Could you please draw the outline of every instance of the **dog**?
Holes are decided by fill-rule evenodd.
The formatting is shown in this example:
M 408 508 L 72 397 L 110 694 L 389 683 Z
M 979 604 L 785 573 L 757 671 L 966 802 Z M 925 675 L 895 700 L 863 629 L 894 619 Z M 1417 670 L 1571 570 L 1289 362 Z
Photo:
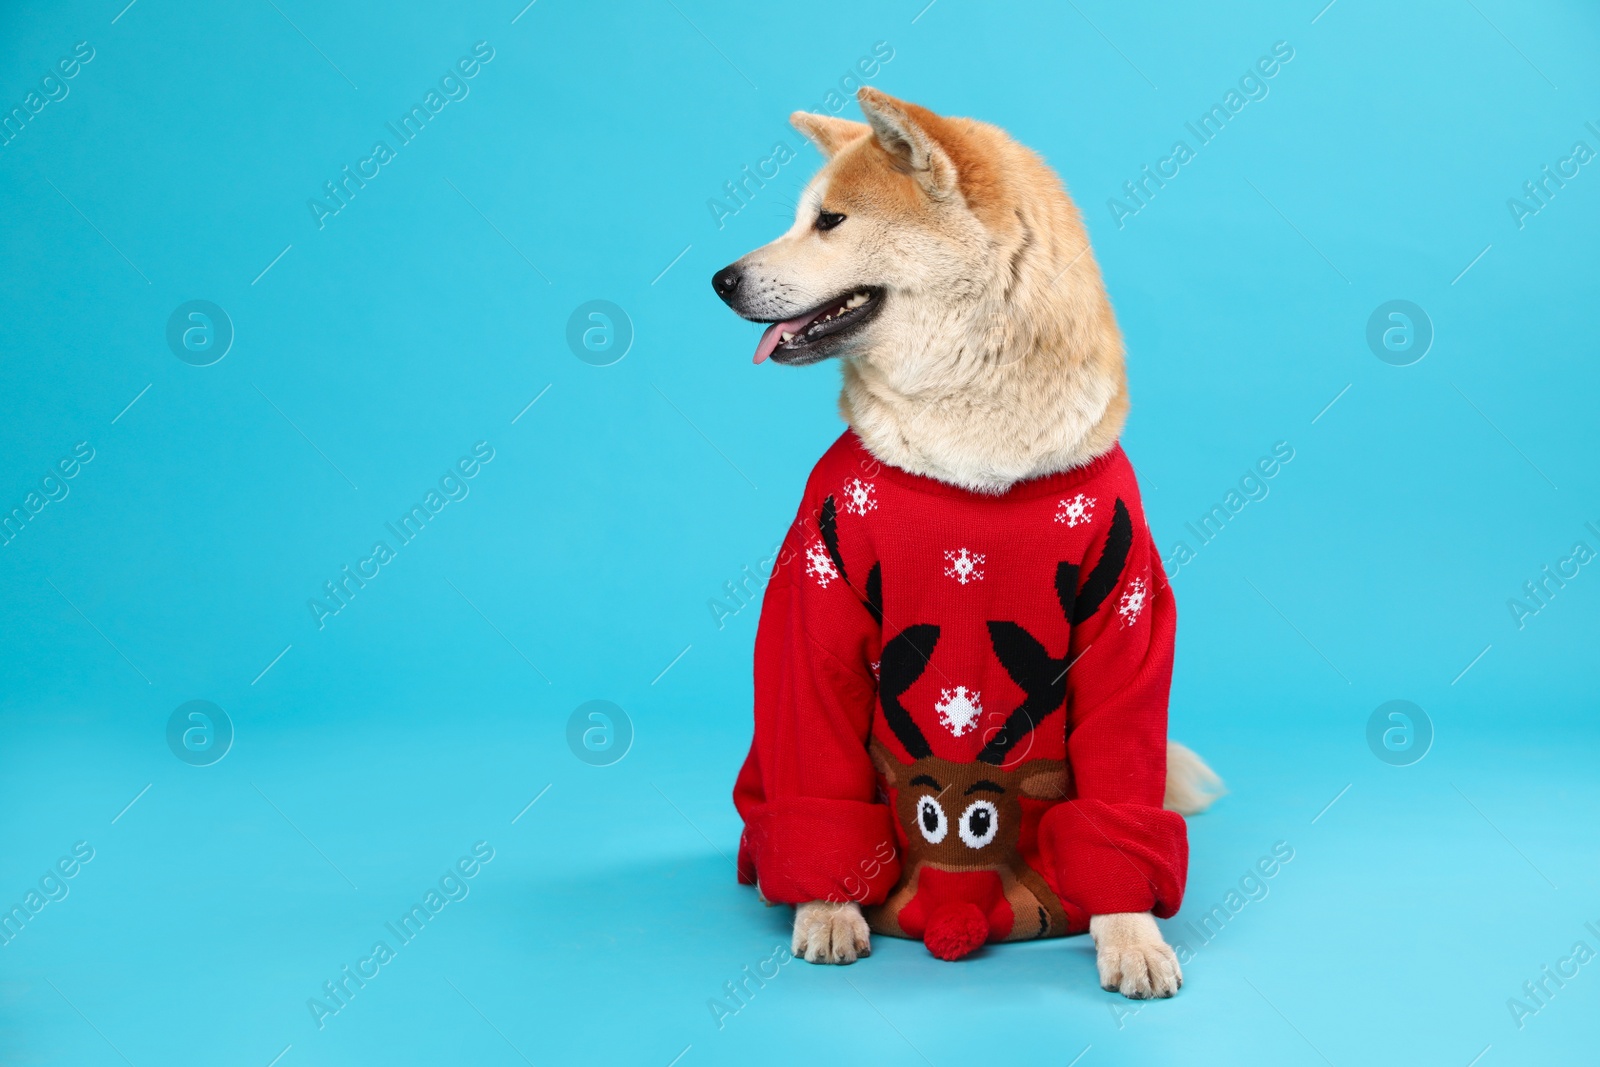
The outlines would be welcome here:
M 790 230 L 713 275 L 715 293 L 742 318 L 767 325 L 753 359 L 794 366 L 838 358 L 843 372 L 840 411 L 849 429 L 817 466 L 766 591 L 756 645 L 756 732 L 734 794 L 745 823 L 738 869 L 767 902 L 796 905 L 792 951 L 810 962 L 846 964 L 870 953 L 871 932 L 920 938 L 937 957 L 955 960 L 990 942 L 1089 932 L 1102 987 L 1132 998 L 1171 997 L 1182 984 L 1182 969 L 1154 920 L 1177 911 L 1188 860 L 1183 817 L 1206 809 L 1222 783 L 1195 754 L 1165 737 L 1175 609 L 1119 439 L 1129 408 L 1122 340 L 1079 214 L 1059 179 L 1038 156 L 992 125 L 935 113 L 865 86 L 856 94 L 865 122 L 796 111 L 790 121 L 826 159 L 804 190 Z

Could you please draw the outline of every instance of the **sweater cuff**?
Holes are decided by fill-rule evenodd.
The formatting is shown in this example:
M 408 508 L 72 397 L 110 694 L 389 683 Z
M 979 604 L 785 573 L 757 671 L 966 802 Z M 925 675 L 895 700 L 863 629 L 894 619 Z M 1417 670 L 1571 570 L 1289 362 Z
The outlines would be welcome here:
M 1151 911 L 1161 919 L 1174 915 L 1181 904 L 1187 868 L 1187 839 L 1185 822 L 1179 814 L 1154 807 L 1080 799 L 1059 804 L 1044 815 L 1039 828 L 1040 856 L 1054 876 L 1059 897 L 1093 915 Z
M 795 797 L 772 801 L 756 808 L 748 815 L 739 850 L 739 880 L 747 884 L 757 882 L 762 896 L 771 903 L 797 904 L 813 901 L 882 903 L 899 878 L 900 867 L 891 812 L 885 804 L 821 798 Z

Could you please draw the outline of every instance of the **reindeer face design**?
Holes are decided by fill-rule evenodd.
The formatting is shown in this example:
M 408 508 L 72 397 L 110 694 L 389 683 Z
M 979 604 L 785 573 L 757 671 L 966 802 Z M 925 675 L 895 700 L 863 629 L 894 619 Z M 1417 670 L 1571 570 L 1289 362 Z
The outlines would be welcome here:
M 1053 760 L 1031 760 L 1008 772 L 986 764 L 960 764 L 930 756 L 908 765 L 901 764 L 880 744 L 874 744 L 872 755 L 877 768 L 896 795 L 896 816 L 906 832 L 908 853 L 917 860 L 935 863 L 949 870 L 978 870 L 1012 866 L 1021 860 L 1016 848 L 1022 820 L 1022 796 L 1043 800 L 1061 799 L 1067 795 L 1068 771 L 1065 762 Z
M 987 942 L 1066 934 L 1070 922 L 1059 899 L 1017 849 L 1023 817 L 1022 797 L 1052 801 L 1068 795 L 1069 770 L 1062 760 L 1035 759 L 1008 770 L 983 762 L 963 764 L 928 755 L 904 765 L 881 743 L 872 742 L 872 759 L 893 795 L 905 851 L 901 883 L 882 906 L 868 910 L 869 923 L 881 932 L 918 938 L 939 958 L 957 959 Z

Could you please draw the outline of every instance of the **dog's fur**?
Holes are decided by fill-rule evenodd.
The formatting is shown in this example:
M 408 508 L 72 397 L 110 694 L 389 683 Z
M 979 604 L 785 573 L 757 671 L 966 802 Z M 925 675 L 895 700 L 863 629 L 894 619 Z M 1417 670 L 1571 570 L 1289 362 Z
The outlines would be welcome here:
M 778 348 L 774 360 L 806 364 L 835 355 L 843 361 L 841 413 L 874 456 L 897 467 L 979 492 L 1001 493 L 1019 481 L 1080 466 L 1115 446 L 1129 408 L 1121 337 L 1077 210 L 1054 173 L 1033 153 L 997 128 L 971 119 L 944 117 L 865 87 L 857 95 L 867 124 L 797 111 L 790 120 L 828 160 L 801 195 L 795 223 L 787 233 L 728 268 L 739 280 L 735 292 L 717 286 L 732 308 L 746 319 L 779 323 L 866 290 L 876 294 L 864 322 L 818 343 Z M 1131 997 L 1171 996 L 1183 982 L 1178 962 L 1149 913 L 1094 916 L 1090 922 L 1102 985 Z M 848 963 L 871 951 L 868 928 L 857 905 L 814 902 L 797 908 L 792 951 L 812 962 Z M 1187 815 L 1205 809 L 1221 783 L 1198 757 L 1184 747 L 1169 743 L 1166 806 Z M 829 230 L 816 225 L 823 211 L 846 218 Z

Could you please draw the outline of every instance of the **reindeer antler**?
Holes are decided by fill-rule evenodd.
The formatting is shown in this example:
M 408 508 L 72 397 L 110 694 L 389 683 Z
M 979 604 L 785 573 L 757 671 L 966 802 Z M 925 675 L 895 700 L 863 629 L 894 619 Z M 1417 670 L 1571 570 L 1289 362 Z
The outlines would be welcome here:
M 1057 593 L 1064 612 L 1072 624 L 1077 625 L 1092 617 L 1117 585 L 1130 553 L 1133 538 L 1130 515 L 1122 499 L 1115 500 L 1113 518 L 1101 556 L 1075 598 L 1071 589 L 1078 572 L 1078 567 L 1071 567 L 1071 576 L 1064 588 L 1062 569 L 1071 566 L 1064 563 L 1057 570 Z
M 932 756 L 932 748 L 923 733 L 899 699 L 924 672 L 939 637 L 940 627 L 930 624 L 916 624 L 908 627 L 884 645 L 881 653 L 879 671 L 879 689 L 884 718 L 899 741 L 915 761 Z
M 1016 745 L 1047 715 L 1065 702 L 1070 651 L 1059 658 L 1051 657 L 1045 647 L 1018 623 L 991 620 L 987 625 L 996 657 L 1025 696 L 997 733 L 989 739 L 977 759 L 999 767 Z M 1065 561 L 1058 564 L 1055 580 L 1056 594 L 1066 619 L 1075 626 L 1092 617 L 1115 588 L 1125 567 L 1132 543 L 1131 517 L 1122 499 L 1116 499 L 1113 518 L 1101 556 L 1080 589 L 1077 582 L 1080 566 Z
M 831 494 L 824 500 L 818 519 L 818 526 L 825 549 L 844 583 L 855 592 L 863 605 L 881 627 L 883 618 L 881 579 L 881 564 L 875 561 L 869 572 L 864 591 L 857 588 L 849 579 L 840 549 L 837 522 L 837 507 L 834 498 Z

